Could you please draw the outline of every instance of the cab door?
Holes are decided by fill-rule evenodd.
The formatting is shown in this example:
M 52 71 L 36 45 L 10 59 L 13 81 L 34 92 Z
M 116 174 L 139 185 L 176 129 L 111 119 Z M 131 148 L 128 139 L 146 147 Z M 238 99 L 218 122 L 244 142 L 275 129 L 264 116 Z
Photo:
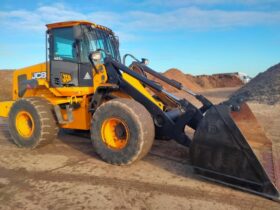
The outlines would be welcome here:
M 74 36 L 74 32 L 73 27 L 67 27 L 63 28 L 52 29 L 49 33 L 49 40 L 50 50 L 49 54 L 50 64 L 50 85 L 53 87 L 89 87 L 93 85 L 92 81 L 92 69 L 90 63 L 82 63 L 80 57 L 80 49 L 79 42 Z

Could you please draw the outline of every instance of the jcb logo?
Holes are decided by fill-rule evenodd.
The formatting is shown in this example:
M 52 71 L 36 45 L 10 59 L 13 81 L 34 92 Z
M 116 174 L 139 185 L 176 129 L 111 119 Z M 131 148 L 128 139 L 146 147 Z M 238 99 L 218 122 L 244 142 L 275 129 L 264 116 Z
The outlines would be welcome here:
M 32 79 L 39 79 L 46 78 L 46 72 L 37 72 L 33 73 Z
M 71 74 L 63 73 L 61 73 L 61 79 L 62 83 L 65 83 L 63 84 L 68 83 L 72 81 L 72 77 Z

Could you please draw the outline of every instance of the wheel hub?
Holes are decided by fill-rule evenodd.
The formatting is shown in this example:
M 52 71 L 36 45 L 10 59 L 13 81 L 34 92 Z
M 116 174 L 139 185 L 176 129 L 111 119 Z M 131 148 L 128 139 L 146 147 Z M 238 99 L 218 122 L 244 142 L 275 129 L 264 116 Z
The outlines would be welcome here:
M 127 125 L 123 120 L 116 118 L 112 118 L 105 120 L 102 125 L 101 132 L 103 142 L 109 147 L 113 149 L 122 149 L 127 145 L 129 134 L 129 130 Z
M 24 138 L 30 138 L 32 136 L 34 129 L 34 122 L 33 118 L 30 113 L 29 113 L 25 111 L 21 111 L 17 114 L 16 119 L 16 128 L 20 136 L 22 136 Z

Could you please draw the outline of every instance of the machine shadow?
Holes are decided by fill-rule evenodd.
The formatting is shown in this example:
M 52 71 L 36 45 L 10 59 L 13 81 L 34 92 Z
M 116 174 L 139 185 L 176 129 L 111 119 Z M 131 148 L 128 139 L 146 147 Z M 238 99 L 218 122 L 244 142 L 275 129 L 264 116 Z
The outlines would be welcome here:
M 198 177 L 194 176 L 192 168 L 190 164 L 189 157 L 189 152 L 188 148 L 179 145 L 173 140 L 169 141 L 155 140 L 153 145 L 150 151 L 141 161 L 147 162 L 147 163 L 152 165 L 157 168 L 163 169 L 177 176 L 184 177 L 193 177 L 197 179 Z M 60 133 L 59 131 L 58 141 L 82 153 L 91 158 L 95 158 L 99 160 L 102 160 L 95 152 L 90 139 L 90 133 L 86 131 L 75 130 L 61 129 Z
M 67 129 L 60 129 L 57 139 L 58 142 L 63 144 L 87 156 L 96 158 L 100 159 L 96 153 L 94 152 L 91 140 L 90 139 L 90 132 L 88 131 L 77 130 Z

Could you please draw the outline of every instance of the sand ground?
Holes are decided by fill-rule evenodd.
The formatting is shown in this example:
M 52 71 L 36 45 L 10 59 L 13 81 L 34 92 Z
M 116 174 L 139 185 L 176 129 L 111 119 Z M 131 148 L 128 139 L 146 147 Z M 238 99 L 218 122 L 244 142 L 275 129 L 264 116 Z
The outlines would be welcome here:
M 0 119 L 0 209 L 6 210 L 13 209 L 114 209 L 237 209 L 280 209 L 279 203 L 254 195 L 203 180 L 194 175 L 190 166 L 188 150 L 172 141 L 155 141 L 151 152 L 142 160 L 130 166 L 112 166 L 102 161 L 93 151 L 91 143 L 86 133 L 72 133 L 61 131 L 54 143 L 38 149 L 32 150 L 17 148 L 11 141 L 7 128 L 6 120 Z M 267 134 L 274 142 L 277 147 L 280 143 L 280 105 L 273 106 L 250 103 L 250 106 L 263 126 Z M 235 88 L 230 88 L 211 90 L 203 93 L 215 102 L 223 101 Z

